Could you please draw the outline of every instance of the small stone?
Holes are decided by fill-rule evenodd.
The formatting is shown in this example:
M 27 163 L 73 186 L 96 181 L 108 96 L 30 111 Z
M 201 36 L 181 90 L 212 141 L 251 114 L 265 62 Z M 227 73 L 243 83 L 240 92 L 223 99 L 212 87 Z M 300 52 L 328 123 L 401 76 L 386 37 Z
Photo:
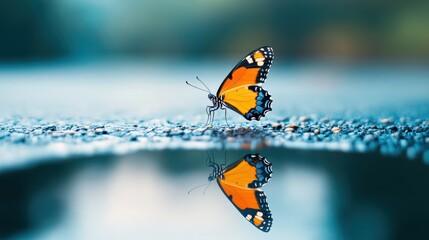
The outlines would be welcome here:
M 293 124 L 289 124 L 284 127 L 287 128 L 293 128 L 294 130 L 298 128 L 298 126 L 296 124 L 292 123 Z
M 73 130 L 65 130 L 64 133 L 70 135 L 74 135 L 75 133 L 75 131 Z
M 334 127 L 330 130 L 334 133 L 338 133 L 341 132 L 341 128 L 337 127 Z
M 276 122 L 272 122 L 274 123 L 271 123 L 271 127 L 276 130 L 280 130 L 282 128 L 282 124 Z
M 292 132 L 296 129 L 291 127 L 290 127 L 286 127 L 285 130 L 287 132 Z
M 97 134 L 102 134 L 104 130 L 103 128 L 97 128 L 93 131 Z
M 55 137 L 64 137 L 65 135 L 65 133 L 64 132 L 56 131 L 54 132 L 52 132 L 52 136 Z
M 305 116 L 301 116 L 299 119 L 300 122 L 305 122 L 309 120 L 309 118 Z
M 315 133 L 316 135 L 320 133 L 320 130 L 319 129 L 315 129 L 314 131 L 314 135 Z
M 398 128 L 395 126 L 393 126 L 389 128 L 390 130 L 394 132 L 398 131 Z
M 56 126 L 50 125 L 46 127 L 43 129 L 46 131 L 56 131 Z
M 408 133 L 412 131 L 413 130 L 409 127 L 407 126 L 403 126 L 405 127 L 402 127 L 402 131 L 405 133 Z
M 385 119 L 382 119 L 381 118 L 380 123 L 385 124 L 391 123 L 392 122 L 391 119 L 387 118 L 383 118 Z

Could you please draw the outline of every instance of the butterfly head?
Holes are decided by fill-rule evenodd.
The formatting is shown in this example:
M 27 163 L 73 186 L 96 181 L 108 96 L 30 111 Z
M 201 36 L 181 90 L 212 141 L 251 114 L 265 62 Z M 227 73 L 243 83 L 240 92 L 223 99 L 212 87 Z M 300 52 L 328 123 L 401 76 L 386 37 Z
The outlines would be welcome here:
M 215 101 L 216 97 L 214 94 L 210 93 L 208 95 L 209 100 L 213 101 L 214 99 Z
M 222 165 L 213 162 L 209 164 L 210 165 L 208 166 L 213 168 L 212 174 L 211 172 L 208 177 L 208 181 L 210 182 L 218 178 L 218 177 L 223 178 L 222 171 L 223 173 L 223 169 Z
M 212 173 L 208 176 L 208 181 L 210 182 L 214 180 L 215 179 L 216 179 L 215 175 L 216 174 Z

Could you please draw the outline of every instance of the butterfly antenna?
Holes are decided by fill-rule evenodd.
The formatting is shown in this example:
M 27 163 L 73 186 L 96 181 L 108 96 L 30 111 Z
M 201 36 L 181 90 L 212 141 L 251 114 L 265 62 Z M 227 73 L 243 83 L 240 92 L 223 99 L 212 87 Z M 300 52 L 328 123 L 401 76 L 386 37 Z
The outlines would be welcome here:
M 197 75 L 196 78 L 198 81 L 199 81 L 205 86 L 209 93 L 211 93 L 211 91 L 210 90 L 202 80 L 201 81 Z
M 204 196 L 206 191 L 207 190 L 211 183 L 211 180 L 207 185 L 203 193 Z
M 225 149 L 224 156 L 224 161 L 223 165 L 225 166 L 226 164 L 227 155 L 227 151 Z
M 188 191 L 188 195 L 194 190 L 203 186 L 211 184 L 209 183 L 211 182 L 203 184 L 202 184 L 193 188 L 192 189 Z M 207 187 L 206 188 L 207 190 Z
M 206 92 L 210 93 L 210 92 L 206 90 L 195 86 L 191 84 L 187 81 L 186 80 L 186 84 L 188 84 L 190 86 L 203 91 Z

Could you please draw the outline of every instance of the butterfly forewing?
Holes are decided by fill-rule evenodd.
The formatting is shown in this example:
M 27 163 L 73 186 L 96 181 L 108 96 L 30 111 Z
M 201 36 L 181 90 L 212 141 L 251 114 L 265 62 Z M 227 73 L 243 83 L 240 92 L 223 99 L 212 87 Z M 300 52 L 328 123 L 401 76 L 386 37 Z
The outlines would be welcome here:
M 266 46 L 255 50 L 250 53 L 237 64 L 231 71 L 224 80 L 220 86 L 217 92 L 218 97 L 222 96 L 226 92 L 235 88 L 244 86 L 255 85 L 265 82 L 268 73 L 272 63 L 274 57 L 274 53 L 272 47 Z
M 237 64 L 224 80 L 218 90 L 217 97 L 229 108 L 240 114 L 248 120 L 258 120 L 271 110 L 271 95 L 260 86 L 265 81 L 274 57 L 273 49 L 268 46 L 254 50 L 250 53 Z

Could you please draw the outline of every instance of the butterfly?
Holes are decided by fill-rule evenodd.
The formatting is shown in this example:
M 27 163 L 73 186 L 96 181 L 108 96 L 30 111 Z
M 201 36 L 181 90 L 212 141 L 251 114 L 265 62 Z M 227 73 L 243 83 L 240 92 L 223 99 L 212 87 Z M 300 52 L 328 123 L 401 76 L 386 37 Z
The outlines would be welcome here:
M 257 49 L 251 52 L 238 63 L 226 77 L 220 86 L 216 94 L 212 94 L 208 87 L 197 77 L 197 80 L 203 84 L 207 90 L 195 86 L 190 84 L 186 81 L 187 84 L 193 87 L 209 93 L 207 98 L 212 102 L 213 106 L 207 106 L 206 110 L 208 117 L 206 125 L 213 122 L 215 111 L 219 109 L 225 110 L 225 121 L 226 119 L 226 108 L 233 110 L 248 120 L 260 120 L 260 118 L 265 116 L 267 112 L 272 110 L 271 107 L 272 100 L 270 94 L 260 86 L 265 82 L 274 57 L 274 53 L 272 47 L 266 46 Z
M 268 232 L 272 225 L 272 215 L 267 202 L 267 199 L 264 193 L 260 188 L 272 178 L 272 164 L 264 157 L 258 154 L 247 154 L 242 158 L 224 168 L 223 166 L 213 162 L 210 162 L 209 166 L 213 167 L 213 172 L 209 175 L 208 180 L 211 181 L 216 180 L 219 186 L 225 195 L 243 216 L 256 227 L 264 232 Z

